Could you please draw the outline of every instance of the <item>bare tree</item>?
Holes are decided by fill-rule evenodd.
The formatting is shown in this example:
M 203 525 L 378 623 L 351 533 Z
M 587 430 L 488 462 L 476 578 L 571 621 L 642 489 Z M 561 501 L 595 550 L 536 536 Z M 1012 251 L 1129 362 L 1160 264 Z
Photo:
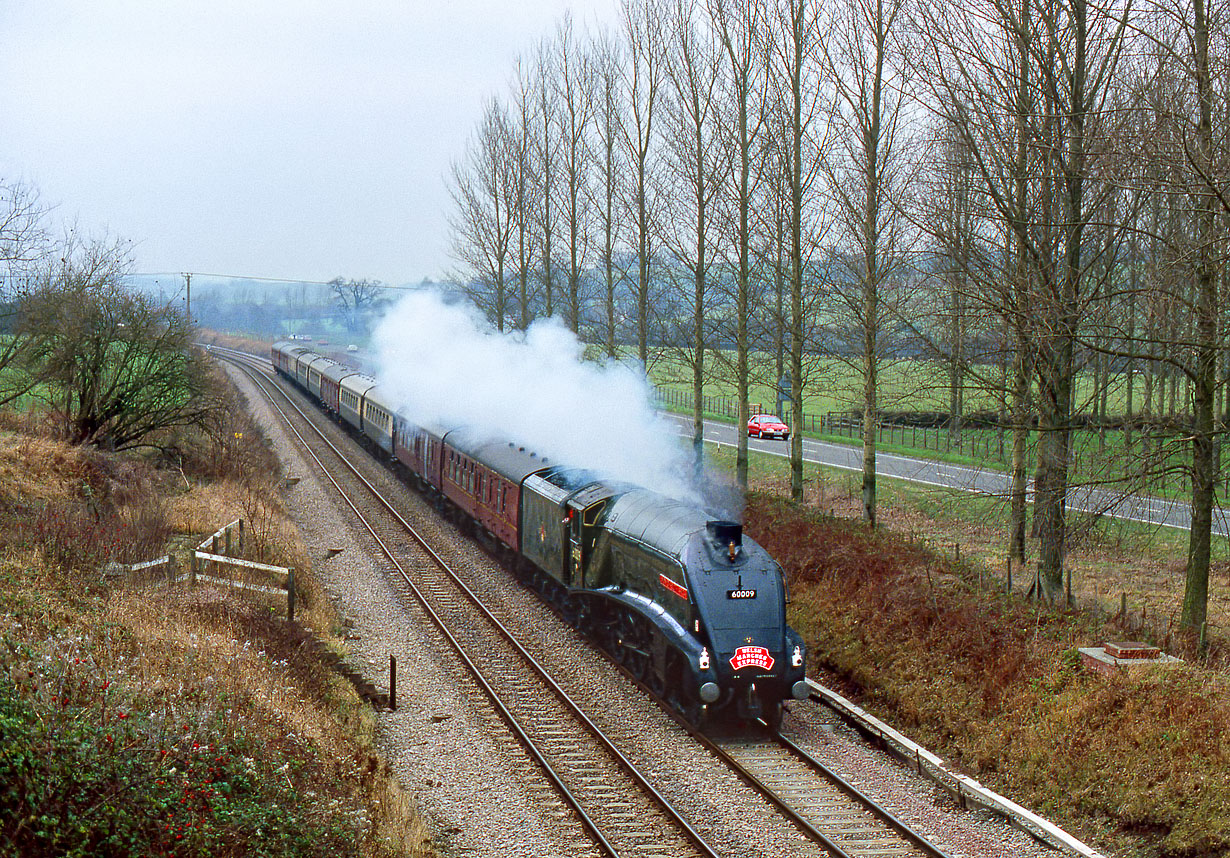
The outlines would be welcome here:
M 588 207 L 592 165 L 592 157 L 590 136 L 595 106 L 595 78 L 594 57 L 589 46 L 578 44 L 570 15 L 565 15 L 556 32 L 556 97 L 559 107 L 563 204 L 568 252 L 568 264 L 565 296 L 568 325 L 575 332 L 579 332 L 582 314 L 582 281 L 585 275 L 591 228 L 591 213 Z
M 777 119 L 772 126 L 769 161 L 780 173 L 774 180 L 785 203 L 785 219 L 789 245 L 787 277 L 789 292 L 789 370 L 791 401 L 791 493 L 796 502 L 803 498 L 802 449 L 803 399 L 807 325 L 806 300 L 816 274 L 812 269 L 813 251 L 820 245 L 819 232 L 823 229 L 808 206 L 828 142 L 824 137 L 832 126 L 825 122 L 817 132 L 813 122 L 825 113 L 820 67 L 821 17 L 814 0 L 775 0 L 770 20 L 770 76 Z
M 454 256 L 466 266 L 461 279 L 471 297 L 487 314 L 498 330 L 503 330 L 509 309 L 510 298 L 507 281 L 510 242 L 515 221 L 513 207 L 518 190 L 515 158 L 512 153 L 510 125 L 505 107 L 494 97 L 488 103 L 477 136 L 472 140 L 465 162 L 454 162 L 450 189 L 456 209 L 451 220 Z M 339 290 L 336 281 L 330 285 Z
M 25 354 L 30 341 L 18 331 L 22 315 L 23 302 L 29 293 L 34 281 L 32 266 L 40 260 L 48 249 L 48 238 L 43 224 L 45 212 L 36 189 L 23 183 L 0 182 L 0 405 L 12 402 L 26 393 L 37 383 L 37 378 L 24 370 Z
M 364 317 L 384 292 L 385 288 L 379 281 L 366 279 L 345 279 L 339 276 L 330 281 L 329 285 L 348 332 L 355 333 L 362 331 L 364 327 Z
M 619 200 L 625 196 L 626 150 L 621 144 L 621 134 L 626 115 L 621 81 L 624 50 L 614 34 L 605 31 L 595 41 L 595 122 L 597 157 L 597 180 L 591 189 L 600 238 L 600 263 L 602 272 L 605 349 L 608 357 L 615 357 L 618 329 L 616 291 L 626 272 L 617 255 L 623 248 L 625 221 Z
M 1193 171 L 1200 179 L 1199 191 L 1194 196 L 1197 254 L 1195 275 L 1194 364 L 1192 376 L 1194 414 L 1192 440 L 1192 516 L 1181 625 L 1192 632 L 1200 632 L 1206 620 L 1211 547 L 1211 533 L 1217 474 L 1216 452 L 1217 432 L 1215 417 L 1219 359 L 1223 347 L 1218 273 L 1226 241 L 1225 216 L 1230 214 L 1230 171 L 1226 170 L 1226 151 L 1217 152 L 1219 140 L 1213 127 L 1216 98 L 1210 58 L 1211 25 L 1206 0 L 1192 0 L 1190 21 L 1191 47 L 1189 66 L 1196 103 L 1196 129 L 1186 150 Z M 1225 124 L 1226 104 L 1223 99 L 1219 112 Z M 1220 70 L 1226 75 L 1224 52 Z M 1226 80 L 1221 81 L 1224 100 Z M 1221 48 L 1227 47 L 1223 32 Z
M 633 287 L 636 313 L 638 359 L 648 367 L 651 293 L 651 272 L 655 247 L 655 217 L 657 170 L 657 131 L 655 124 L 663 75 L 663 53 L 660 0 L 625 0 L 623 7 L 623 28 L 628 50 L 624 87 L 627 110 L 623 132 L 631 169 L 630 196 L 629 204 L 637 264 L 637 278 Z
M 65 437 L 72 443 L 86 443 L 117 450 L 141 446 L 157 446 L 156 432 L 205 422 L 215 409 L 205 359 L 191 349 L 194 333 L 181 308 L 159 304 L 151 297 L 122 285 L 131 265 L 127 241 L 79 241 L 73 238 L 56 261 L 50 263 L 25 301 L 20 334 L 33 343 L 26 357 L 41 383 L 48 405 L 61 416 Z
M 952 5 L 924 8 L 916 50 L 934 96 L 929 104 L 966 139 L 974 170 L 990 207 L 1009 228 L 1029 271 L 1016 279 L 1020 290 L 1004 313 L 1028 315 L 1029 362 L 1036 380 L 1039 442 L 1035 484 L 1035 520 L 1040 538 L 1037 583 L 1044 598 L 1055 599 L 1062 595 L 1077 340 L 1096 290 L 1090 290 L 1100 254 L 1086 245 L 1086 227 L 1102 210 L 1109 184 L 1099 181 L 1105 162 L 1103 148 L 1095 144 L 1114 115 L 1105 109 L 1121 54 L 1129 5 L 1092 6 L 1085 0 L 1012 0 L 987 0 L 982 6 Z M 1033 185 L 1034 204 L 1026 204 L 1020 185 Z
M 829 164 L 830 187 L 840 210 L 840 221 L 850 246 L 858 302 L 855 308 L 856 326 L 861 333 L 863 436 L 863 462 L 862 483 L 863 520 L 873 528 L 876 522 L 876 449 L 878 420 L 878 376 L 883 313 L 881 290 L 900 262 L 898 240 L 901 220 L 896 196 L 902 176 L 903 161 L 902 128 L 904 117 L 900 83 L 892 78 L 902 73 L 890 56 L 895 29 L 901 25 L 902 0 L 849 0 L 834 19 L 825 50 L 828 72 L 838 91 L 840 108 L 837 119 L 846 129 L 837 133 L 844 144 L 843 159 Z
M 720 126 L 727 159 L 731 162 L 727 195 L 735 215 L 725 220 L 730 224 L 726 246 L 733 248 L 733 266 L 735 274 L 735 374 L 738 409 L 736 420 L 738 442 L 736 453 L 736 479 L 739 486 L 747 488 L 749 459 L 747 435 L 743 430 L 750 418 L 750 343 L 749 324 L 752 306 L 752 245 L 756 222 L 752 215 L 752 205 L 755 198 L 761 133 L 765 115 L 764 94 L 768 87 L 768 12 L 762 0 L 710 0 L 709 13 L 717 32 L 725 65 L 726 103 L 729 119 Z M 781 376 L 780 366 L 774 379 Z
M 557 173 L 559 153 L 558 105 L 555 98 L 556 56 L 545 40 L 539 47 L 535 59 L 532 74 L 536 112 L 535 119 L 536 138 L 535 149 L 535 167 L 537 203 L 534 209 L 538 217 L 537 232 L 541 257 L 540 277 L 542 285 L 543 311 L 548 317 L 554 314 L 555 291 L 554 246 L 557 227 L 554 200 L 557 190 Z
M 1220 467 L 1219 446 L 1226 426 L 1217 414 L 1219 398 L 1225 397 L 1225 324 L 1222 292 L 1230 222 L 1230 150 L 1227 139 L 1230 74 L 1225 58 L 1230 46 L 1230 22 L 1206 0 L 1148 3 L 1137 24 L 1144 49 L 1134 84 L 1139 87 L 1141 121 L 1124 142 L 1134 161 L 1144 152 L 1145 166 L 1131 175 L 1142 182 L 1136 190 L 1150 197 L 1148 276 L 1142 294 L 1147 310 L 1141 332 L 1135 330 L 1135 281 L 1128 285 L 1133 313 L 1115 333 L 1118 354 L 1149 361 L 1144 393 L 1154 436 L 1170 435 L 1190 443 L 1191 523 L 1181 627 L 1196 636 L 1206 621 L 1213 518 Z M 1183 382 L 1191 408 L 1190 416 L 1178 413 L 1179 382 Z M 1164 404 L 1168 379 L 1170 405 Z
M 719 120 L 714 96 L 719 83 L 719 46 L 701 13 L 688 0 L 673 0 L 665 9 L 665 68 L 668 82 L 663 115 L 664 160 L 667 171 L 669 216 L 663 218 L 662 233 L 672 259 L 669 271 L 686 274 L 686 284 L 679 290 L 688 294 L 689 312 L 680 314 L 676 321 L 681 330 L 676 340 L 687 345 L 681 355 L 691 370 L 694 463 L 699 474 L 703 466 L 703 454 L 705 358 L 710 341 L 707 325 L 713 235 L 714 201 L 722 182 L 716 130 Z
M 533 190 L 538 181 L 534 161 L 534 140 L 535 90 L 531 75 L 520 59 L 517 63 L 513 86 L 509 147 L 511 179 L 510 214 L 513 220 L 515 239 L 516 293 L 517 314 L 516 327 L 521 330 L 527 329 L 535 316 L 534 308 L 537 291 L 533 285 L 532 274 L 537 256 L 538 234 L 535 227 L 539 220 Z

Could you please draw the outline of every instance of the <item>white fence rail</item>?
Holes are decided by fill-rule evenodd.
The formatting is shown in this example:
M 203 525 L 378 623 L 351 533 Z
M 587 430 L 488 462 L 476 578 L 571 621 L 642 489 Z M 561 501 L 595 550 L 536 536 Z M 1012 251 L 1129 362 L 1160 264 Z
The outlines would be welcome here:
M 126 583 L 146 583 L 159 580 L 166 581 L 173 581 L 177 579 L 177 564 L 174 557 L 168 554 L 153 560 L 131 564 L 123 564 L 115 562 L 108 563 L 102 568 L 101 573 L 104 578 L 124 578 Z
M 293 568 L 260 563 L 230 556 L 233 548 L 242 554 L 244 542 L 244 526 L 241 518 L 221 528 L 201 542 L 193 552 L 189 580 L 192 585 L 201 582 L 253 592 L 275 595 L 286 594 L 288 619 L 294 620 L 296 594 Z M 273 586 L 217 575 L 222 567 L 259 573 L 273 579 Z

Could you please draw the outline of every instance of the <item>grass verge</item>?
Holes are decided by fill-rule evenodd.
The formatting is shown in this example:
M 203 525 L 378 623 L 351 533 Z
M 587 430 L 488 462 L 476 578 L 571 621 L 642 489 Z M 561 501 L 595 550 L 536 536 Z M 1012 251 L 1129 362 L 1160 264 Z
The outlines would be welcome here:
M 302 620 L 326 635 L 340 624 L 311 574 L 310 563 L 278 504 L 276 463 L 252 426 L 233 424 L 201 437 L 169 439 L 159 462 L 109 456 L 20 433 L 0 431 L 0 806 L 0 855 L 370 856 L 435 854 L 422 822 L 373 747 L 374 716 L 349 687 L 308 654 L 281 615 L 285 605 L 261 602 L 230 591 L 162 584 L 124 587 L 100 576 L 99 567 L 108 561 L 133 562 L 193 544 L 228 520 L 246 518 L 248 557 L 297 567 Z M 243 420 L 243 408 L 228 409 L 233 420 Z
M 1196 665 L 1107 678 L 1081 670 L 1076 648 L 1126 636 L 1121 617 L 1043 608 L 1018 596 L 985 586 L 985 571 L 979 561 L 926 547 L 915 536 L 868 531 L 860 524 L 789 503 L 776 494 L 757 492 L 750 496 L 745 520 L 750 533 L 782 563 L 792 583 L 791 623 L 807 638 L 814 662 L 844 678 L 866 705 L 991 785 L 1119 856 L 1230 856 L 1230 692 L 1224 672 Z

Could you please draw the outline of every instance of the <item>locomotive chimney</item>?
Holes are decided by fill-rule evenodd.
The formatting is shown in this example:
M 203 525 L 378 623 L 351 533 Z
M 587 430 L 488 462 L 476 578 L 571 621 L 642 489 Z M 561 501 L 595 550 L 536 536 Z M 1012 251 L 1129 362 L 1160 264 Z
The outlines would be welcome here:
M 731 546 L 741 547 L 742 541 L 742 525 L 736 522 L 722 520 L 708 521 L 706 527 L 711 538 L 719 548 L 725 549 Z

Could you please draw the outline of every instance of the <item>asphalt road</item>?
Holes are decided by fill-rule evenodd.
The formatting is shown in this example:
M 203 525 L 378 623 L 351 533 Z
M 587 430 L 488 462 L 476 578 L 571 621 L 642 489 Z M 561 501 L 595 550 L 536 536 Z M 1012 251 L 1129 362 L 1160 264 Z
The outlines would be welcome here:
M 926 485 L 961 490 L 997 498 L 1008 498 L 1009 475 L 997 470 L 953 464 L 881 452 L 876 457 L 876 475 Z M 1081 486 L 1069 489 L 1068 508 L 1075 511 L 1099 514 L 1114 518 L 1184 530 L 1190 529 L 1190 506 L 1185 499 L 1166 499 Z M 835 444 L 804 438 L 803 455 L 805 461 L 839 469 L 862 472 L 862 452 L 860 447 Z M 733 446 L 738 442 L 734 425 L 713 421 L 705 421 L 705 441 Z M 761 453 L 789 457 L 788 441 L 749 439 L 749 448 Z M 1213 530 L 1222 537 L 1230 534 L 1225 509 L 1216 509 Z M 691 418 L 683 415 L 665 414 L 678 423 L 682 436 L 691 437 Z

